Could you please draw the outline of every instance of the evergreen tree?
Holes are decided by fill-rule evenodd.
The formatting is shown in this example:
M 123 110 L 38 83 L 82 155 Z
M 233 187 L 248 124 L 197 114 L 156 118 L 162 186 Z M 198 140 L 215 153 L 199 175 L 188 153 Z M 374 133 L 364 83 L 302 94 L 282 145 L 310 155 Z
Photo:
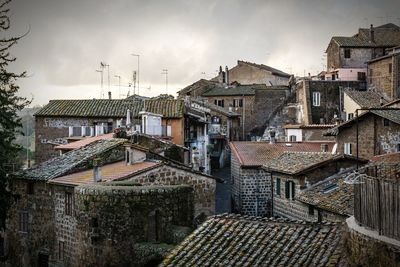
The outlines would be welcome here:
M 27 99 L 16 95 L 20 87 L 16 83 L 17 79 L 25 77 L 25 72 L 21 73 L 14 73 L 7 70 L 10 64 L 17 59 L 10 54 L 10 48 L 14 46 L 22 37 L 5 37 L 6 33 L 10 26 L 10 19 L 8 15 L 9 11 L 8 5 L 12 0 L 0 0 L 0 31 L 3 35 L 0 38 L 0 230 L 4 229 L 5 225 L 6 216 L 13 200 L 13 195 L 11 191 L 11 183 L 15 175 L 15 171 L 19 168 L 15 164 L 15 160 L 21 147 L 15 144 L 16 135 L 21 132 L 21 121 L 16 112 L 21 110 L 30 103 Z

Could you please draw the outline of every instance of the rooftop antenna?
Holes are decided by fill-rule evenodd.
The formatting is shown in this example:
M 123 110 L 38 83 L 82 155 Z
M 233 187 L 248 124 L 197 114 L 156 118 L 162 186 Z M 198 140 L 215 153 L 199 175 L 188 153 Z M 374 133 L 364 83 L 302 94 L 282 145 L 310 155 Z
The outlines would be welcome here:
M 132 56 L 137 57 L 137 78 L 138 96 L 139 94 L 139 75 L 140 71 L 139 73 L 140 65 L 140 55 L 138 54 L 131 54 Z
M 108 64 L 104 62 L 100 62 L 100 66 L 103 70 L 106 66 L 107 67 L 108 75 L 108 91 L 110 94 L 110 77 L 109 68 L 109 64 Z M 103 93 L 103 98 L 104 96 L 104 91 Z
M 96 70 L 96 72 L 99 72 L 101 77 L 101 86 L 100 99 L 102 99 L 104 95 L 103 88 L 103 69 L 102 66 L 100 70 Z
M 137 72 L 135 71 L 133 71 L 132 79 L 133 89 L 134 87 L 133 94 L 134 96 L 136 93 L 136 86 Z
M 164 74 L 166 78 L 166 93 L 168 96 L 168 69 L 163 69 L 161 74 Z
M 132 83 L 129 83 L 128 86 L 128 90 L 127 97 L 129 97 L 130 93 L 130 89 L 132 85 Z
M 120 89 L 121 85 L 121 76 L 119 75 L 114 75 L 114 77 L 118 78 L 118 90 L 119 88 L 118 93 L 120 99 L 121 97 L 121 87 Z

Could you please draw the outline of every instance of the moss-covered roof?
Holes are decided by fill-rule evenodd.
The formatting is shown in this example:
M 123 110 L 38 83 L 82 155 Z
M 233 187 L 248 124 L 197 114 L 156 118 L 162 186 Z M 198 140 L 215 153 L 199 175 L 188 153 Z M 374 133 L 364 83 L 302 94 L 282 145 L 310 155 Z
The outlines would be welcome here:
M 35 116 L 52 117 L 88 117 L 125 118 L 128 110 L 129 109 L 133 117 L 137 117 L 140 111 L 145 111 L 160 114 L 167 118 L 179 118 L 184 116 L 185 108 L 183 100 L 164 100 L 154 99 L 139 101 L 140 100 L 116 99 L 94 99 L 90 100 L 50 100 L 48 104 L 34 114 Z
M 269 219 L 229 214 L 215 216 L 209 219 L 198 228 L 172 251 L 164 260 L 160 266 L 338 266 L 343 260 L 342 253 L 343 249 L 343 233 L 340 224 L 324 223 L 309 223 L 284 219 Z

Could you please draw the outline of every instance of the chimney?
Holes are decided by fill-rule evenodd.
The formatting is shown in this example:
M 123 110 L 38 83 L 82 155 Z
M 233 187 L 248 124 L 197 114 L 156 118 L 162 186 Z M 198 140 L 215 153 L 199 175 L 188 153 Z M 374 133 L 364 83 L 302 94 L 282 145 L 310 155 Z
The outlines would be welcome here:
M 108 97 L 110 101 L 112 99 L 111 92 L 112 91 L 108 91 Z
M 222 70 L 222 66 L 220 66 L 219 69 L 218 78 L 218 82 L 222 84 L 225 83 L 225 75 L 223 71 Z
M 271 130 L 269 131 L 270 135 L 270 144 L 275 144 L 276 143 L 275 136 L 276 133 L 275 130 Z
M 384 104 L 384 100 L 383 102 L 384 98 L 382 96 L 380 99 L 380 106 L 383 106 Z
M 228 86 L 229 84 L 229 70 L 227 66 L 225 68 L 225 82 Z
M 97 158 L 96 158 L 94 159 L 93 160 L 93 172 L 94 182 L 101 182 L 102 178 L 101 177 L 101 159 Z
M 374 42 L 373 43 L 375 42 L 374 35 L 374 31 L 373 24 L 371 24 L 370 27 L 370 42 Z
M 328 152 L 328 144 L 321 144 L 321 151 L 324 152 Z

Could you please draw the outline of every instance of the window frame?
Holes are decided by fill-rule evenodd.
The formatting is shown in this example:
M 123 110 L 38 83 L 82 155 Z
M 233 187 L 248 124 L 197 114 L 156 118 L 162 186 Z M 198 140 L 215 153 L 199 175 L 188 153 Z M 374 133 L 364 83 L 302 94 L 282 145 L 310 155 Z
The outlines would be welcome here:
M 312 96 L 312 100 L 313 106 L 319 107 L 320 106 L 321 98 L 321 93 L 319 92 L 313 92 Z
M 285 181 L 285 195 L 286 199 L 293 200 L 294 200 L 295 194 L 295 183 L 296 182 L 288 180 L 290 181 Z
M 295 135 L 290 135 L 289 138 L 289 142 L 297 142 L 297 136 Z
M 349 48 L 344 48 L 344 58 L 346 59 L 350 59 L 351 57 L 351 49 Z
M 350 143 L 344 143 L 344 154 L 347 155 L 352 155 L 352 144 Z
M 73 202 L 73 196 L 71 192 L 65 192 L 65 196 L 64 201 L 65 201 L 64 206 L 64 214 L 68 216 L 72 216 Z
M 59 240 L 58 245 L 58 260 L 63 261 L 65 260 L 65 241 Z
M 28 211 L 20 211 L 19 214 L 19 232 L 22 233 L 28 233 L 29 231 L 29 215 Z
M 281 179 L 278 177 L 277 176 L 275 183 L 276 181 L 276 190 L 275 192 L 277 193 L 274 193 L 278 196 L 281 196 Z

